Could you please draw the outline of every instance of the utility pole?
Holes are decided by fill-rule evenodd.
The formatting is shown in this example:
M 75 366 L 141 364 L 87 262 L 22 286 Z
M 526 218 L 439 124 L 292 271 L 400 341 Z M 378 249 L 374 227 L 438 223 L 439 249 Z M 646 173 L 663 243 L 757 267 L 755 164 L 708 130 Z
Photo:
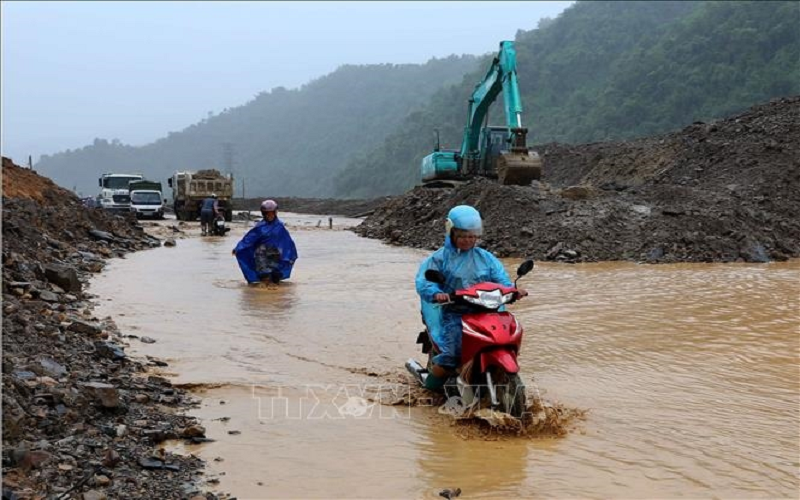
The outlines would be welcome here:
M 229 142 L 224 142 L 222 145 L 222 162 L 225 169 L 228 173 L 233 173 L 234 161 L 234 145 Z
M 235 159 L 234 161 L 235 152 L 233 143 L 229 142 L 223 142 L 222 145 L 222 163 L 225 169 L 232 177 L 235 181 L 236 176 L 234 174 L 234 167 Z M 244 192 L 244 184 L 242 184 L 242 188 Z

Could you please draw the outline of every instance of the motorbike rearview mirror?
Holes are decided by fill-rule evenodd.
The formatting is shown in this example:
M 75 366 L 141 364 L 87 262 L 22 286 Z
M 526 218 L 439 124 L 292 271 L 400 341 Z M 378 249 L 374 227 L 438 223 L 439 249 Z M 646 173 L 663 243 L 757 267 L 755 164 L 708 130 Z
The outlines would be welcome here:
M 534 266 L 534 261 L 531 259 L 527 259 L 529 260 L 524 261 L 519 267 L 517 271 L 517 276 L 520 277 L 525 275 L 530 272 L 533 268 Z
M 424 275 L 427 281 L 439 284 L 443 284 L 445 281 L 445 276 L 441 271 L 433 269 L 426 270 Z

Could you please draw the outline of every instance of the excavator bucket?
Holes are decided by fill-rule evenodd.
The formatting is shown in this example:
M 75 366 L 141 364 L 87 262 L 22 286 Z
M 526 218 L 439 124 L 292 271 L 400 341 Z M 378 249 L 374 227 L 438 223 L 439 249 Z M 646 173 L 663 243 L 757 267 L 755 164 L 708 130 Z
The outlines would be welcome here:
M 539 155 L 533 151 L 525 151 L 521 152 L 505 152 L 500 154 L 497 158 L 496 169 L 499 182 L 504 185 L 528 185 L 534 180 L 539 180 L 542 174 L 543 162 Z

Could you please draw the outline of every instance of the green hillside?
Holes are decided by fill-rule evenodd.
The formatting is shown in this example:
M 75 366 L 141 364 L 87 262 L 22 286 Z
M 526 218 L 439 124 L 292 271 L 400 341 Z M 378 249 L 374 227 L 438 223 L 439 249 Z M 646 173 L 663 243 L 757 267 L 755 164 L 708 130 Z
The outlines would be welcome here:
M 476 56 L 452 56 L 444 59 L 433 59 L 425 64 L 342 66 L 332 73 L 293 90 L 277 88 L 261 93 L 244 105 L 226 110 L 148 145 L 134 147 L 103 139 L 83 148 L 42 157 L 35 168 L 64 186 L 90 194 L 97 193 L 97 179 L 102 172 L 138 172 L 163 181 L 176 170 L 195 170 L 213 167 L 225 169 L 225 142 L 232 153 L 238 196 L 244 181 L 247 194 L 330 196 L 332 192 L 332 179 L 355 153 L 374 149 L 398 126 L 411 109 L 423 105 L 440 86 L 458 81 L 476 67 Z
M 538 28 L 516 33 L 519 79 L 525 107 L 524 124 L 530 129 L 528 144 L 589 142 L 633 138 L 675 130 L 695 121 L 723 117 L 772 98 L 800 93 L 800 2 L 587 2 L 579 1 L 555 19 L 542 21 Z M 98 173 L 110 171 L 134 171 L 162 180 L 178 169 L 225 168 L 224 144 L 231 144 L 238 197 L 244 184 L 247 195 L 359 198 L 401 193 L 419 182 L 419 160 L 433 149 L 433 129 L 439 129 L 444 147 L 459 147 L 467 111 L 467 99 L 487 69 L 496 46 L 486 47 L 487 55 L 434 59 L 423 65 L 396 65 L 346 66 L 294 90 L 278 88 L 262 93 L 244 105 L 227 110 L 145 146 L 133 147 L 101 139 L 82 149 L 42 157 L 36 168 L 66 187 L 76 186 L 85 193 L 95 193 Z M 493 124 L 503 123 L 500 105 L 489 113 Z M 520 28 L 532 28 L 536 20 L 519 19 Z
M 578 143 L 631 138 L 674 130 L 696 121 L 726 116 L 775 97 L 800 94 L 800 2 L 578 2 L 553 21 L 531 31 L 518 33 L 516 41 L 520 85 L 526 109 L 525 124 L 529 129 L 529 144 L 552 142 Z M 419 182 L 419 162 L 432 148 L 432 129 L 439 128 L 445 147 L 459 147 L 468 101 L 474 85 L 482 78 L 489 63 L 486 59 L 481 67 L 459 84 L 438 92 L 424 110 L 412 114 L 381 146 L 351 161 L 345 171 L 335 180 L 338 197 L 367 197 L 402 192 Z M 501 106 L 494 106 L 492 123 L 503 124 Z

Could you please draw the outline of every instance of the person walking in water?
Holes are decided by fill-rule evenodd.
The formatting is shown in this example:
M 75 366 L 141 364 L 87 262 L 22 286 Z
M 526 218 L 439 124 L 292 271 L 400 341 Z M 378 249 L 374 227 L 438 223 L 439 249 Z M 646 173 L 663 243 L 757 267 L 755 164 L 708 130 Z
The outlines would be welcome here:
M 277 283 L 290 277 L 293 266 L 298 257 L 296 246 L 284 224 L 277 216 L 278 204 L 273 200 L 269 199 L 263 201 L 260 208 L 263 219 L 250 229 L 232 251 L 232 255 L 236 256 L 240 268 L 245 278 L 250 284 L 265 283 Z
M 202 203 L 200 215 L 201 221 L 201 228 L 202 236 L 211 235 L 212 233 L 212 225 L 216 217 L 219 213 L 219 207 L 216 193 L 212 193 L 209 197 L 205 198 Z

